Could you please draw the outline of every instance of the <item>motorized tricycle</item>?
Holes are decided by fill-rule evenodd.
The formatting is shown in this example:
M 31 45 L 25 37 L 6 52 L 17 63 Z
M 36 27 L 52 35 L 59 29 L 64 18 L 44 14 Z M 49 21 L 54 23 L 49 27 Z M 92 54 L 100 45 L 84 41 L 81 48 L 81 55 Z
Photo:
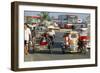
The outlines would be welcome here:
M 73 53 L 78 52 L 78 41 L 79 35 L 77 31 L 69 31 L 71 32 L 67 32 L 64 36 L 64 44 L 62 44 L 62 52 L 64 53 L 68 52 Z

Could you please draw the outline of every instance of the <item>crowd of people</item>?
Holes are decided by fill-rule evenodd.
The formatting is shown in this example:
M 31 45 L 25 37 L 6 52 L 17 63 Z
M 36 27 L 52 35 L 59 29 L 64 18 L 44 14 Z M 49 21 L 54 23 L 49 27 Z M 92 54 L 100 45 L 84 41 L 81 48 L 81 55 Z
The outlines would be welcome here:
M 45 31 L 41 34 L 37 32 L 33 29 L 31 29 L 29 25 L 26 23 L 24 25 L 24 48 L 26 56 L 28 54 L 29 54 L 30 47 L 33 51 L 34 50 L 36 49 L 35 45 L 37 40 L 37 42 L 38 46 L 42 46 L 39 48 L 42 49 L 46 47 L 46 48 L 50 50 L 51 53 L 51 49 L 54 44 L 55 32 L 55 30 L 51 28 L 46 28 L 49 29 Z M 70 46 L 70 50 L 74 51 L 74 52 L 80 49 L 81 47 L 81 49 L 86 48 L 88 47 L 86 47 L 87 43 L 88 39 L 89 41 L 89 36 L 88 38 L 86 31 L 85 33 L 83 29 L 79 30 L 81 31 L 79 32 L 73 30 L 74 28 L 73 29 L 72 27 L 72 31 L 70 31 L 63 35 L 65 36 L 62 37 L 64 41 L 64 46 L 65 48 L 62 48 L 63 52 L 65 49 L 66 48 L 68 49 Z

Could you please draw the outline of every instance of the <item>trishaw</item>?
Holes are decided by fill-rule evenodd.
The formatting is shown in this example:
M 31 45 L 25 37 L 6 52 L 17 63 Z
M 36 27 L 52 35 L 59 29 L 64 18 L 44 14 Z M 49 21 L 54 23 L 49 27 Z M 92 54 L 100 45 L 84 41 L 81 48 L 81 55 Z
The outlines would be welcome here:
M 64 37 L 64 43 L 62 47 L 62 52 L 64 53 L 68 52 L 73 53 L 78 52 L 78 41 L 79 35 L 77 31 L 69 31 L 71 32 L 67 32 Z
M 89 39 L 90 39 L 87 33 L 87 29 L 85 28 L 86 29 L 81 29 L 81 32 L 79 36 L 79 44 L 78 42 L 79 47 L 78 48 L 81 53 L 85 53 L 89 50 L 87 49 L 90 48 L 89 43 L 90 42 Z
M 79 53 L 84 53 L 85 54 L 86 52 L 88 52 L 88 48 L 90 48 L 89 43 L 90 41 L 89 41 L 89 36 L 88 36 L 88 33 L 85 32 L 87 30 L 82 30 L 82 32 L 79 33 L 78 31 L 71 31 L 66 33 L 66 35 L 64 36 L 64 44 L 62 44 L 62 51 L 63 53 L 70 52 L 70 53 L 78 53 L 79 52 Z M 84 32 L 83 32 L 84 31 Z

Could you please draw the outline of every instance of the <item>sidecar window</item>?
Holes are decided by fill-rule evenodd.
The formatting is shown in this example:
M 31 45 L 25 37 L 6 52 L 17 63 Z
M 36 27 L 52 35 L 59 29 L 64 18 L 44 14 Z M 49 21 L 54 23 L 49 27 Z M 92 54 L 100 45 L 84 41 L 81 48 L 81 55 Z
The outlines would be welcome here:
M 76 38 L 78 36 L 75 34 L 71 34 L 71 38 Z

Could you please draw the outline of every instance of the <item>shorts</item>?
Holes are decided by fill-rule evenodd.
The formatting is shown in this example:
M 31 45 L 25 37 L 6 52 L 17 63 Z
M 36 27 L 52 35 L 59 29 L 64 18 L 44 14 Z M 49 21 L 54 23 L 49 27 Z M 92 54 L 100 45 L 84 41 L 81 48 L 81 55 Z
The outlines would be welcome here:
M 24 45 L 28 44 L 28 41 L 26 40 L 24 40 Z

